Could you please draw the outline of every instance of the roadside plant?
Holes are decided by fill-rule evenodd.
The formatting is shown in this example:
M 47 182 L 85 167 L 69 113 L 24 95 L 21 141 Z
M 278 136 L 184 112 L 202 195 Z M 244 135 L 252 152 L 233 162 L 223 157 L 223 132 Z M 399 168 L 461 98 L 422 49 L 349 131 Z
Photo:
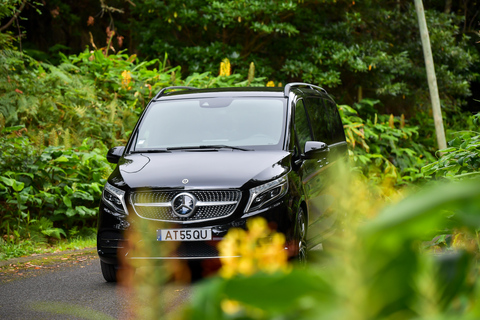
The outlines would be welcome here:
M 390 115 L 377 114 L 373 106 L 380 101 L 365 99 L 354 105 L 355 108 L 345 105 L 340 105 L 339 108 L 344 126 L 346 138 L 350 147 L 350 151 L 354 167 L 377 184 L 388 183 L 395 185 L 403 185 L 413 183 L 422 177 L 421 168 L 429 161 L 436 160 L 421 142 L 418 127 L 409 125 L 403 116 L 397 117 Z M 361 111 L 362 116 L 358 115 Z
M 77 148 L 48 147 L 40 152 L 35 146 L 31 145 L 23 127 L 10 127 L 4 129 L 0 135 L 0 145 L 2 149 L 0 156 L 0 201 L 2 205 L 0 209 L 0 232 L 8 237 L 13 236 L 15 241 L 25 238 L 33 238 L 35 234 L 41 237 L 58 239 L 62 236 L 66 236 L 67 230 L 75 226 L 80 227 L 89 227 L 95 224 L 96 211 L 101 195 L 101 187 L 105 182 L 111 168 L 104 157 L 106 150 L 105 146 L 98 148 L 93 146 L 92 142 L 86 140 Z
M 422 172 L 425 176 L 429 177 L 453 179 L 459 179 L 468 178 L 476 176 L 480 173 L 480 132 L 476 131 L 460 131 L 452 134 L 453 138 L 452 140 L 448 141 L 448 147 L 445 149 L 437 151 L 441 156 L 438 160 L 422 168 Z M 480 117 L 480 113 L 479 113 L 471 117 L 473 124 L 477 126 L 479 125 Z

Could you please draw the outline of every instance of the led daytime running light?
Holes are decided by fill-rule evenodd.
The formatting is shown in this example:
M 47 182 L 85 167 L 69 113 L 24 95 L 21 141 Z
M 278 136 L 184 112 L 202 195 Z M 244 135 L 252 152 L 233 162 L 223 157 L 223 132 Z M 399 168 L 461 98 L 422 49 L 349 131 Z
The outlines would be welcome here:
M 126 209 L 126 205 L 124 199 L 125 195 L 125 191 L 119 189 L 113 186 L 107 182 L 105 185 L 104 189 L 104 193 L 107 192 L 116 197 L 119 199 L 122 205 L 122 209 L 125 213 L 129 212 Z M 109 204 L 114 208 L 118 207 L 113 203 L 112 202 L 107 200 L 105 196 L 103 196 L 103 200 Z

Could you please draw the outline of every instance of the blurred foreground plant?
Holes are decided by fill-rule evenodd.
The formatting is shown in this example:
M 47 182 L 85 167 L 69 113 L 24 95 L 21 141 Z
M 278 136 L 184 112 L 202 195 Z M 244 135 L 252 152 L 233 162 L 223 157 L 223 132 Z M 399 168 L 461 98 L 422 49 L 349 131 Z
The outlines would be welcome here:
M 246 275 L 251 275 L 257 272 L 261 272 L 272 273 L 280 271 L 285 272 L 289 270 L 287 262 L 288 256 L 288 252 L 284 250 L 285 244 L 285 237 L 283 234 L 271 231 L 265 219 L 258 217 L 247 220 L 247 227 L 248 231 L 241 229 L 231 229 L 219 245 L 218 250 L 221 257 L 222 267 L 219 274 L 227 279 L 237 274 Z
M 346 198 L 350 200 L 350 210 L 344 218 L 343 228 L 337 237 L 336 246 L 329 252 L 323 253 L 316 263 L 311 262 L 306 269 L 295 268 L 290 272 L 240 274 L 227 278 L 218 277 L 207 280 L 199 285 L 192 300 L 183 313 L 184 319 L 395 319 L 477 319 L 480 315 L 480 283 L 476 257 L 479 251 L 477 246 L 449 252 L 433 254 L 425 249 L 425 244 L 446 227 L 462 228 L 478 241 L 478 231 L 480 227 L 480 180 L 474 180 L 458 183 L 436 184 L 410 195 L 398 203 L 387 207 L 371 220 L 359 216 L 355 202 L 363 210 L 368 210 L 368 202 L 376 199 L 368 196 L 368 185 L 361 186 L 361 181 L 344 190 Z M 360 189 L 365 197 L 355 197 Z

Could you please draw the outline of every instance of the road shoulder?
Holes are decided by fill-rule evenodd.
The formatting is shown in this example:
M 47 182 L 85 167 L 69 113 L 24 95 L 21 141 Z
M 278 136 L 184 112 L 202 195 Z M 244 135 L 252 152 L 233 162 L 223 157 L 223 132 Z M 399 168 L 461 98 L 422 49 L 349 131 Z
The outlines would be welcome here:
M 41 273 L 55 270 L 71 266 L 77 265 L 85 261 L 89 261 L 98 258 L 95 248 L 84 248 L 86 249 L 72 250 L 52 253 L 38 254 L 34 254 L 29 256 L 0 261 L 0 284 L 32 276 L 35 276 Z

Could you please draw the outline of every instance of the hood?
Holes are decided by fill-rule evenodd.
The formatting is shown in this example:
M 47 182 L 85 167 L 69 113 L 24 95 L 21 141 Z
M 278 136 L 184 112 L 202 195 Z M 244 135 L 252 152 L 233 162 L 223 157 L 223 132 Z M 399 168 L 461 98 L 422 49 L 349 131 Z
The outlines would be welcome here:
M 168 153 L 143 153 L 127 155 L 119 162 L 118 170 L 123 181 L 131 188 L 181 188 L 186 190 L 199 188 L 206 189 L 217 189 L 240 188 L 248 182 L 253 180 L 259 183 L 280 176 L 288 171 L 287 159 L 290 154 L 284 151 L 241 151 L 220 150 L 216 151 L 175 151 Z

